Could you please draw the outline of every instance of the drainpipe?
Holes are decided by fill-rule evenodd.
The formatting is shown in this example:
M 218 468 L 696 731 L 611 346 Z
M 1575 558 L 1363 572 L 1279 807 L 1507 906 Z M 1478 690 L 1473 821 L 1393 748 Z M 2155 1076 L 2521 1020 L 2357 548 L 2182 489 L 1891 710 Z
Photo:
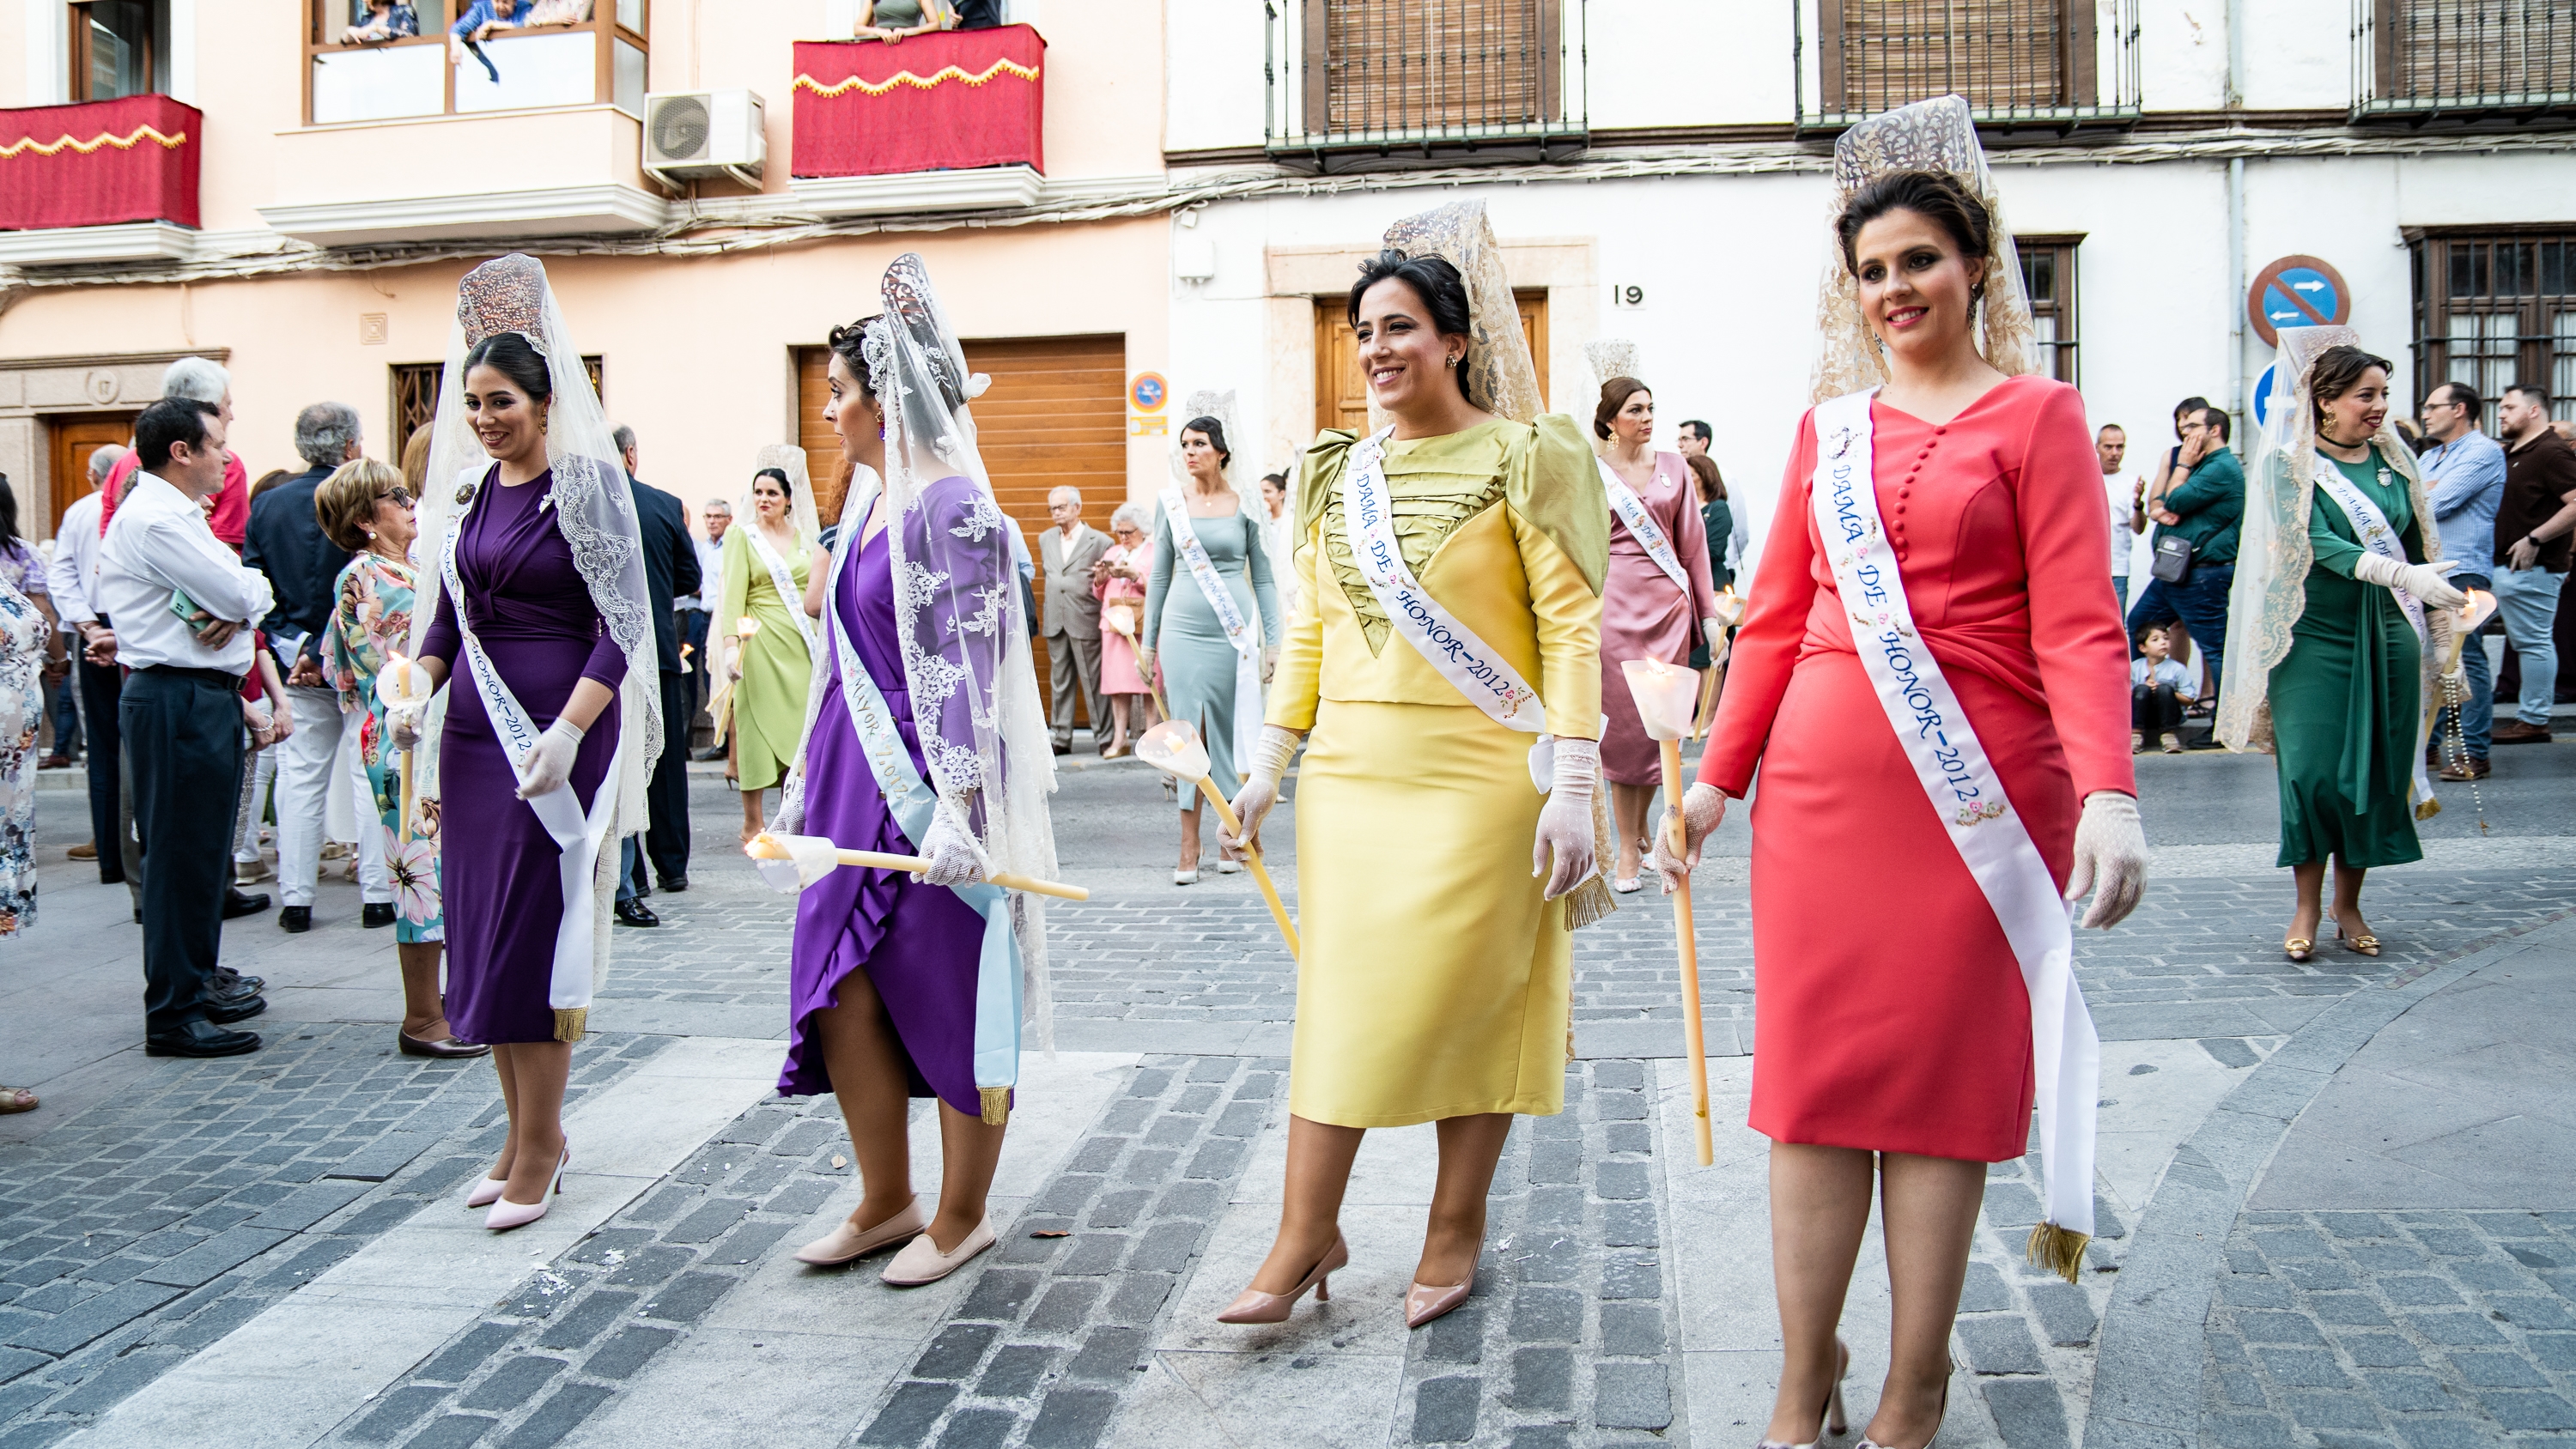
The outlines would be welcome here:
M 2244 159 L 2240 156 L 2229 159 L 2227 173 L 2228 307 L 2228 393 L 2230 410 L 2250 422 L 2251 411 L 2246 397 L 2245 338 L 2247 327 L 2246 287 Z M 2243 41 L 2241 16 L 2244 0 L 2229 0 L 2225 13 L 2227 56 L 2224 104 L 2230 113 L 2242 111 Z

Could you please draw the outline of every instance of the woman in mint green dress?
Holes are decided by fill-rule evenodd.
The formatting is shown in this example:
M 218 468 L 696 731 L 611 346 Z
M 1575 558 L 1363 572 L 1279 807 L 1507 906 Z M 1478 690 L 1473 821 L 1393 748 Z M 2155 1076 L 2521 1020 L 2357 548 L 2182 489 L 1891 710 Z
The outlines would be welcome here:
M 2233 591 L 2220 733 L 2232 747 L 2259 747 L 2267 731 L 2277 760 L 2282 835 L 2278 864 L 2294 871 L 2298 901 L 2283 946 L 2292 961 L 2310 960 L 2324 915 L 2323 884 L 2330 856 L 2335 866 L 2334 921 L 2342 949 L 2375 957 L 2380 947 L 2360 913 L 2360 894 L 2368 869 L 2422 859 L 2415 823 L 2440 809 L 2422 772 L 2428 695 L 2439 688 L 2461 594 L 2444 579 L 2428 499 L 2410 449 L 2386 425 L 2390 363 L 2353 345 L 2349 328 L 2285 330 L 2279 376 L 2290 379 L 2287 397 L 2277 391 L 2255 476 L 2263 524 L 2253 525 L 2258 499 L 2248 498 L 2248 538 L 2259 534 L 2265 557 L 2250 578 L 2241 565 Z

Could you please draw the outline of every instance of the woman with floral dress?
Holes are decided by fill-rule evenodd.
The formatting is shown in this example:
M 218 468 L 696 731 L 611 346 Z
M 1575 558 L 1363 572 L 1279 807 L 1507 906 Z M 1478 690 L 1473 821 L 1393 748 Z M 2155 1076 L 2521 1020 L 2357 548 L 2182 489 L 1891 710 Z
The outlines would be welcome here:
M 438 867 L 439 820 L 434 777 L 415 764 L 412 818 L 408 832 L 403 829 L 403 787 L 400 752 L 389 748 L 385 732 L 386 706 L 377 694 L 377 677 L 402 650 L 412 631 L 416 578 L 408 553 L 417 533 L 413 494 L 400 473 L 384 462 L 363 459 L 344 464 L 315 490 L 315 511 L 327 536 L 355 556 L 338 577 L 326 649 L 343 712 L 360 715 L 359 749 L 385 840 L 384 854 L 396 891 L 396 937 L 406 999 L 397 1045 L 404 1055 L 443 1058 L 483 1056 L 490 1048 L 456 1040 L 446 1021 L 439 985 L 444 926 Z
M 35 750 L 44 704 L 39 672 L 50 627 L 49 617 L 0 571 L 0 941 L 14 942 L 35 922 L 37 881 L 33 853 L 36 760 Z M 28 1111 L 39 1105 L 35 1093 L 25 1088 L 0 1086 L 0 1114 Z

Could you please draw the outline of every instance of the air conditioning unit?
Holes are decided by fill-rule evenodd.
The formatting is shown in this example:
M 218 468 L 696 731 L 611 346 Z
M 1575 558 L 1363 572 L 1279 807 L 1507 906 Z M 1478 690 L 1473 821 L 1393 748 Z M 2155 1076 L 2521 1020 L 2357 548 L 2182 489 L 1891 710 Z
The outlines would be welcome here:
M 766 151 L 762 98 L 748 89 L 651 94 L 646 99 L 644 170 L 667 184 L 723 174 L 756 189 L 761 183 Z

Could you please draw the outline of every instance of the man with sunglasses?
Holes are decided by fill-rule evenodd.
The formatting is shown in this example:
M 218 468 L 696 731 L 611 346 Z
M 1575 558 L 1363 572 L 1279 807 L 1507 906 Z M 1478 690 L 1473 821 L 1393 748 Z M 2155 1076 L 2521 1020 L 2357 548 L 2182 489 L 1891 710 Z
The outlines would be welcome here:
M 296 730 L 281 745 L 275 787 L 281 928 L 292 933 L 310 930 L 330 780 L 344 730 L 365 716 L 343 715 L 323 661 L 324 635 L 334 608 L 338 575 L 351 558 L 323 533 L 313 504 L 317 487 L 343 464 L 363 456 L 360 418 L 354 408 L 335 401 L 305 407 L 296 420 L 296 446 L 308 469 L 267 489 L 252 502 L 243 561 L 268 576 L 277 603 L 261 627 L 284 672 Z M 363 925 L 372 928 L 394 924 L 394 890 L 385 864 L 380 830 L 358 830 Z

